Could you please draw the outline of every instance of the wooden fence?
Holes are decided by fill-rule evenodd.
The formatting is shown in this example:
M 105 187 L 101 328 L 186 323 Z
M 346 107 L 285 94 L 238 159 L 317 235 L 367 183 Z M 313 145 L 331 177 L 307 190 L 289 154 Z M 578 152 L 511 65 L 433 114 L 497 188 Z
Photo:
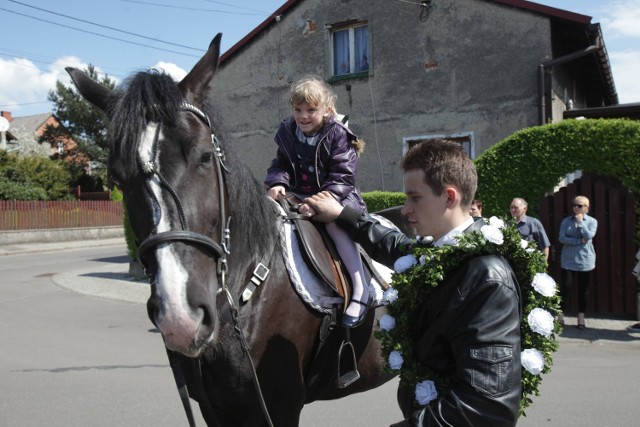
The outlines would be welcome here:
M 589 215 L 597 219 L 599 228 L 593 241 L 596 254 L 596 265 L 590 290 L 587 313 L 612 314 L 627 316 L 636 315 L 637 308 L 636 295 L 636 278 L 630 273 L 636 263 L 635 256 L 637 249 L 634 239 L 636 224 L 635 199 L 634 194 L 629 191 L 616 180 L 585 174 L 582 178 L 561 189 L 553 195 L 542 198 L 540 205 L 540 218 L 551 242 L 550 264 L 549 269 L 552 276 L 559 284 L 561 277 L 560 257 L 562 245 L 558 240 L 560 222 L 566 216 L 571 214 L 569 206 L 575 196 L 584 194 L 590 201 Z M 577 312 L 577 290 L 573 289 L 572 294 L 567 306 L 569 312 Z
M 88 227 L 123 226 L 123 203 L 118 201 L 104 201 L 100 200 L 82 201 L 5 201 L 0 201 L 0 230 L 21 230 L 44 229 Z

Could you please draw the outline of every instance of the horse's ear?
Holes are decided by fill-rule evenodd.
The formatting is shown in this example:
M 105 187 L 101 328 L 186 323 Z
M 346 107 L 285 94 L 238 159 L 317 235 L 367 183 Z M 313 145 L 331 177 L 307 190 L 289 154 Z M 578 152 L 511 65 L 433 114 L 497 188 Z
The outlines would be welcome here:
M 209 88 L 213 76 L 218 66 L 220 51 L 220 45 L 222 34 L 218 33 L 211 42 L 207 51 L 204 56 L 200 59 L 184 79 L 178 85 L 185 98 L 189 100 L 196 105 L 201 105 L 204 98 Z
M 107 100 L 112 92 L 110 89 L 92 80 L 87 74 L 80 70 L 72 67 L 66 67 L 65 69 L 69 74 L 73 82 L 80 93 L 86 100 L 97 107 L 104 112 L 107 113 Z

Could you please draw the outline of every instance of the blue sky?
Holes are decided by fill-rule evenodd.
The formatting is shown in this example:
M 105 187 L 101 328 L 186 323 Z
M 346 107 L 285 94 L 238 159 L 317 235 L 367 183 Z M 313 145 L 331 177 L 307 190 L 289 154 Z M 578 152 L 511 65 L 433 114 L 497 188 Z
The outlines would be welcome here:
M 283 4 L 286 0 L 183 0 L 179 2 L 164 0 L 0 0 L 0 110 L 11 111 L 14 117 L 51 112 L 51 104 L 47 102 L 47 92 L 54 88 L 57 80 L 70 84 L 63 67 L 70 66 L 85 68 L 89 62 L 118 82 L 134 72 L 154 67 L 163 68 L 177 79 L 190 69 L 204 51 L 215 34 L 223 32 L 222 47 L 225 51 L 265 20 Z M 539 0 L 535 2 L 590 16 L 602 26 L 605 42 L 613 70 L 614 79 L 621 103 L 640 102 L 640 0 Z

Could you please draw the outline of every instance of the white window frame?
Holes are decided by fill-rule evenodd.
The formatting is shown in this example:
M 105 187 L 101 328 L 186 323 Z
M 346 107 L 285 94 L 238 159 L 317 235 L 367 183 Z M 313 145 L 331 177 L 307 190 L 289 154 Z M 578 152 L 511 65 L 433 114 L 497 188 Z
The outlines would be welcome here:
M 349 25 L 328 25 L 327 27 L 330 33 L 329 41 L 330 61 L 330 76 L 337 78 L 365 73 L 371 75 L 372 62 L 371 59 L 371 36 L 369 23 L 366 21 L 359 21 Z M 335 74 L 335 62 L 334 37 L 337 32 L 341 32 L 343 31 L 348 31 L 349 45 L 349 72 L 345 74 Z M 364 71 L 355 71 L 355 34 L 354 30 L 362 27 L 367 27 L 367 48 L 368 68 Z

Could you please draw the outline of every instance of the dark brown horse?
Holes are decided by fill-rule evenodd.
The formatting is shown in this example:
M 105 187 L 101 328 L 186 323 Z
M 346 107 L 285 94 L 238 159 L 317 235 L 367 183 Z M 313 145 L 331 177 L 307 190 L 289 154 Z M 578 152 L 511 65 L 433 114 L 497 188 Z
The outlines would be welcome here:
M 210 109 L 204 102 L 218 63 L 221 34 L 213 40 L 207 52 L 182 81 L 176 84 L 168 75 L 154 72 L 137 73 L 122 88 L 113 91 L 95 82 L 78 69 L 67 69 L 80 93 L 107 114 L 111 122 L 110 174 L 123 192 L 132 227 L 140 243 L 139 254 L 151 279 L 151 294 L 147 306 L 149 317 L 161 333 L 173 364 L 182 368 L 191 397 L 197 401 L 207 423 L 216 426 L 269 426 L 260 395 L 275 427 L 297 426 L 303 405 L 316 400 L 334 399 L 376 387 L 392 378 L 383 371 L 378 342 L 371 336 L 377 317 L 384 313 L 384 308 L 369 312 L 365 323 L 350 332 L 361 378 L 346 388 L 336 387 L 337 348 L 343 339 L 343 330 L 327 330 L 328 317 L 309 309 L 292 289 L 281 253 L 279 227 L 282 222 L 262 186 L 249 172 L 219 134 Z M 256 291 L 243 305 L 241 295 L 248 288 Z M 254 385 L 253 372 L 257 372 L 258 388 Z M 327 335 L 320 346 L 321 331 Z

